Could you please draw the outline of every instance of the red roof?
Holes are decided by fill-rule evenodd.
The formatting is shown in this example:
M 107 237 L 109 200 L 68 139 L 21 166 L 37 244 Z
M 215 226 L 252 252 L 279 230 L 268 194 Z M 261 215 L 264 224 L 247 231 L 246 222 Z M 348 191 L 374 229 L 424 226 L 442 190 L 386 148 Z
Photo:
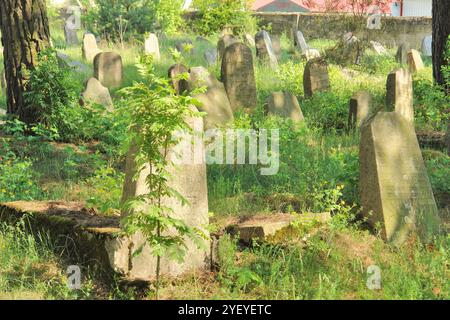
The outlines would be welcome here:
M 354 0 L 288 0 L 311 11 L 316 12 L 351 12 L 362 13 L 368 9 L 364 4 L 362 7 L 353 6 Z M 379 7 L 383 13 L 391 13 L 390 4 L 396 0 L 375 0 L 374 5 Z M 252 9 L 256 11 L 261 8 L 279 0 L 255 0 L 252 5 Z

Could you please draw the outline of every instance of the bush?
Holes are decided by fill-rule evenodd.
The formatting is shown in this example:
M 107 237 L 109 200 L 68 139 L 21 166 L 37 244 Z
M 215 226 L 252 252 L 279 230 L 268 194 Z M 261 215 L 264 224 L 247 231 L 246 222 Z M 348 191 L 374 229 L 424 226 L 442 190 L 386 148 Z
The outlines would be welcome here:
M 245 0 L 194 0 L 194 5 L 198 12 L 199 17 L 194 21 L 193 25 L 195 32 L 205 35 L 210 35 L 220 32 L 225 27 L 232 27 L 234 34 L 242 34 L 246 32 L 250 32 L 252 33 L 256 31 L 256 20 L 253 16 L 250 7 L 249 1 Z

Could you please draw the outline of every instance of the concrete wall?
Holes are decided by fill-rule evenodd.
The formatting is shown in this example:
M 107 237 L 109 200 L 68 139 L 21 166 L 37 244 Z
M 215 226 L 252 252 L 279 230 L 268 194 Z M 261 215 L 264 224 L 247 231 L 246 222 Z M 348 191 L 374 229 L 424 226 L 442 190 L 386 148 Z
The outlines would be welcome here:
M 431 17 L 382 17 L 382 28 L 379 30 L 366 30 L 366 17 L 362 17 L 356 18 L 350 15 L 342 14 L 302 13 L 256 13 L 255 15 L 259 18 L 261 26 L 268 25 L 272 25 L 272 34 L 280 34 L 285 33 L 289 36 L 293 36 L 293 30 L 301 30 L 307 40 L 319 38 L 336 39 L 345 33 L 357 29 L 365 29 L 371 40 L 378 41 L 389 47 L 395 47 L 404 42 L 408 43 L 413 48 L 420 49 L 423 38 L 432 33 L 432 21 Z

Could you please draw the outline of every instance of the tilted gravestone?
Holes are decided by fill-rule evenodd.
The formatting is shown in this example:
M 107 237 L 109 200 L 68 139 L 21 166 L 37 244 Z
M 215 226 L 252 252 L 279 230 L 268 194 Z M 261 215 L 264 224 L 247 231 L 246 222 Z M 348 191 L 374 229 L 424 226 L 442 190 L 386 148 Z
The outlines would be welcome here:
M 159 43 L 158 39 L 156 35 L 152 33 L 151 32 L 145 40 L 145 44 L 144 45 L 145 49 L 145 53 L 153 56 L 154 60 L 160 60 L 161 55 L 160 54 L 160 50 Z
M 360 128 L 365 121 L 372 115 L 372 98 L 371 94 L 367 91 L 359 91 L 354 94 L 350 100 L 349 109 L 348 129 Z
M 308 61 L 305 67 L 303 79 L 304 91 L 306 97 L 311 97 L 315 92 L 326 91 L 330 89 L 330 85 L 328 71 L 328 66 L 325 60 L 321 58 L 316 58 Z
M 267 31 L 262 30 L 258 32 L 255 36 L 256 51 L 258 59 L 263 63 L 267 63 L 270 67 L 275 68 L 278 66 L 278 63 L 275 51 L 274 50 L 271 39 Z
M 432 40 L 432 35 L 428 35 L 423 39 L 421 49 L 423 55 L 429 57 L 433 56 L 432 55 L 432 44 L 433 38 Z
M 301 31 L 296 31 L 294 40 L 296 47 L 299 51 L 303 53 L 307 51 L 309 48 L 309 46 L 307 44 L 303 34 Z
M 83 59 L 84 59 L 90 63 L 93 62 L 94 59 L 97 54 L 101 52 L 97 45 L 97 41 L 94 35 L 90 33 L 86 33 L 84 36 L 83 40 L 82 53 Z
M 116 88 L 121 86 L 123 77 L 123 65 L 121 56 L 119 54 L 112 52 L 108 52 L 104 53 L 99 53 L 94 59 L 94 77 L 98 79 L 103 85 L 109 88 Z
M 189 228 L 196 228 L 202 231 L 208 239 L 203 240 L 203 247 L 199 247 L 190 239 L 185 238 L 186 250 L 185 259 L 181 264 L 165 256 L 161 258 L 160 270 L 162 275 L 169 276 L 177 276 L 195 271 L 205 272 L 210 268 L 210 244 L 209 235 L 206 229 L 209 223 L 209 217 L 206 172 L 206 165 L 204 160 L 205 148 L 202 139 L 193 139 L 190 135 L 182 136 L 178 145 L 170 148 L 167 158 L 169 162 L 166 168 L 170 175 L 167 184 L 189 202 L 184 204 L 178 197 L 162 197 L 161 206 L 172 209 L 171 213 L 165 212 L 171 217 L 183 221 Z M 152 253 L 152 249 L 139 232 L 130 238 L 129 247 L 136 251 L 144 244 L 141 254 L 131 255 L 124 261 L 116 265 L 117 269 L 129 270 L 129 277 L 137 279 L 154 279 L 156 274 L 157 260 Z M 122 203 L 141 195 L 146 194 L 150 191 L 146 183 L 146 179 L 151 172 L 151 168 L 148 164 L 138 173 L 136 166 L 136 146 L 132 146 L 127 156 L 125 181 L 123 190 Z M 195 133 L 203 133 L 203 120 L 200 116 L 187 121 Z M 187 152 L 191 157 L 190 161 L 179 161 L 177 157 Z M 134 213 L 132 212 L 122 212 L 124 216 Z M 145 206 L 136 210 L 146 210 Z M 169 230 L 166 235 L 174 235 Z
M 85 89 L 82 95 L 84 102 L 97 104 L 105 106 L 107 110 L 112 111 L 113 107 L 113 102 L 109 90 L 100 83 L 97 79 L 92 77 L 87 81 Z
M 372 226 L 381 225 L 381 235 L 388 241 L 396 245 L 400 245 L 406 241 L 411 234 L 415 234 L 425 241 L 430 240 L 431 236 L 439 232 L 440 226 L 438 211 L 414 128 L 407 120 L 397 113 L 393 112 L 380 112 L 370 121 L 361 128 L 360 155 L 360 196 L 364 214 Z
M 290 93 L 286 92 L 275 92 L 270 94 L 270 95 L 265 106 L 267 114 L 276 115 L 281 117 L 290 119 L 295 122 L 299 122 L 304 121 L 304 117 L 297 98 L 296 96 Z
M 77 34 L 77 30 L 71 27 L 71 24 L 67 24 L 67 22 L 64 26 L 64 32 L 66 43 L 67 46 L 71 46 L 78 45 L 79 43 L 78 35 Z
M 175 64 L 170 67 L 168 72 L 168 76 L 174 89 L 175 89 L 175 92 L 179 95 L 183 93 L 188 90 L 188 84 L 187 80 L 182 78 L 181 75 L 184 74 L 188 75 L 188 71 L 187 67 L 182 64 Z
M 420 54 L 417 50 L 411 49 L 408 53 L 407 61 L 410 72 L 414 73 L 419 71 L 423 69 L 425 67 L 424 66 L 421 55 Z
M 240 41 L 237 38 L 230 34 L 225 34 L 219 39 L 217 45 L 218 59 L 218 63 L 221 63 L 222 59 L 224 53 L 226 48 L 231 45 Z
M 387 92 L 386 95 L 386 103 L 388 111 L 394 111 L 404 117 L 408 122 L 413 123 L 414 121 L 413 95 L 412 78 L 411 73 L 405 69 L 401 68 L 392 72 L 388 75 L 386 87 Z
M 406 44 L 401 44 L 398 48 L 396 55 L 396 60 L 399 64 L 404 65 L 406 65 L 408 62 L 408 53 L 410 49 L 410 47 Z
M 204 58 L 207 64 L 207 66 L 215 66 L 218 60 L 218 53 L 216 49 L 206 49 L 204 53 Z
M 206 113 L 205 122 L 205 128 L 209 129 L 223 126 L 235 120 L 228 97 L 223 83 L 217 80 L 214 75 L 212 75 L 203 67 L 194 67 L 189 70 L 189 75 L 188 86 L 191 91 L 197 88 L 206 87 L 206 92 L 195 95 L 194 97 L 202 104 L 199 108 L 199 110 Z
M 223 56 L 221 70 L 221 78 L 228 96 L 232 110 L 236 111 L 242 108 L 247 108 L 254 109 L 257 105 L 257 98 L 255 77 L 252 52 L 247 46 L 241 43 L 235 43 L 226 48 Z

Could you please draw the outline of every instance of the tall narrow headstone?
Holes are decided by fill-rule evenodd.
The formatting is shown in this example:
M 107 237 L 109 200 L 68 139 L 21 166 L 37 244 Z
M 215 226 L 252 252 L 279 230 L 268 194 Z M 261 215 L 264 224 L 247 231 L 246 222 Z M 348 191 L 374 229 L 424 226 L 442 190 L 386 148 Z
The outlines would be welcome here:
M 398 48 L 396 55 L 396 60 L 399 64 L 404 65 L 406 65 L 408 62 L 408 53 L 410 49 L 410 47 L 406 44 L 401 44 Z
M 217 80 L 214 75 L 212 75 L 203 67 L 195 67 L 189 69 L 189 78 L 188 82 L 189 90 L 193 90 L 197 88 L 206 87 L 206 92 L 193 96 L 203 105 L 199 106 L 199 110 L 206 113 L 205 122 L 205 128 L 208 129 L 224 126 L 234 121 L 234 117 L 228 97 L 223 83 Z
M 257 99 L 256 86 L 253 62 L 253 58 L 251 50 L 245 45 L 241 43 L 235 43 L 226 48 L 223 56 L 221 70 L 221 77 L 224 85 L 233 111 L 237 111 L 241 108 L 247 108 L 254 109 L 257 105 Z
M 429 57 L 433 56 L 432 55 L 432 35 L 428 35 L 423 39 L 421 49 L 423 55 Z
M 159 60 L 160 58 L 160 50 L 159 43 L 158 39 L 156 35 L 152 33 L 151 32 L 145 40 L 145 53 L 149 55 L 152 55 L 155 60 Z
M 414 73 L 423 69 L 425 67 L 424 66 L 421 55 L 419 54 L 421 53 L 416 50 L 412 49 L 408 52 L 408 57 L 407 59 L 410 72 Z
M 121 56 L 119 54 L 112 52 L 108 52 L 104 53 L 99 53 L 94 59 L 94 77 L 98 79 L 103 85 L 109 88 L 116 88 L 121 86 L 123 77 L 123 65 Z
M 304 53 L 305 51 L 309 49 L 309 47 L 307 44 L 303 34 L 301 31 L 296 31 L 295 34 L 295 43 L 296 47 L 300 52 Z
M 183 221 L 188 227 L 200 229 L 208 237 L 207 225 L 209 224 L 208 197 L 206 175 L 206 166 L 204 158 L 205 148 L 202 140 L 189 135 L 183 135 L 178 145 L 170 149 L 167 157 L 169 163 L 166 169 L 170 174 L 168 185 L 186 199 L 188 203 L 184 203 L 177 197 L 162 197 L 162 206 L 173 210 L 165 213 L 171 217 Z M 185 238 L 186 250 L 186 258 L 181 264 L 166 257 L 161 258 L 160 270 L 162 275 L 171 276 L 177 276 L 195 271 L 205 272 L 209 267 L 209 253 L 210 247 L 209 240 L 203 240 L 203 247 L 198 247 L 191 239 Z M 132 249 L 137 250 L 142 247 L 141 253 L 129 258 L 130 277 L 141 279 L 154 279 L 156 273 L 157 261 L 152 251 L 152 247 L 147 243 L 140 232 L 130 238 Z M 125 181 L 123 190 L 122 203 L 139 196 L 150 192 L 145 180 L 151 172 L 151 167 L 147 164 L 139 173 L 136 164 L 136 146 L 132 146 L 127 157 Z M 203 118 L 194 118 L 187 121 L 195 133 L 203 133 Z M 179 162 L 177 155 L 187 152 L 192 159 L 185 158 Z M 123 215 L 133 214 L 133 212 L 124 212 Z
M 180 77 L 180 75 L 184 74 L 188 75 L 188 71 L 187 67 L 182 64 L 175 64 L 169 68 L 168 75 L 169 78 L 173 87 L 178 95 L 182 94 L 183 93 L 188 90 L 188 84 L 187 80 Z
M 224 53 L 226 48 L 231 45 L 240 41 L 237 38 L 230 34 L 224 34 L 218 41 L 217 46 L 218 58 L 218 62 L 221 63 L 222 59 Z
M 371 112 L 372 98 L 371 94 L 367 91 L 360 91 L 355 93 L 352 97 L 350 101 L 349 110 L 349 116 L 348 125 L 349 129 L 358 128 L 371 116 Z
M 82 53 L 83 59 L 84 59 L 90 63 L 93 62 L 94 59 L 97 54 L 101 52 L 97 45 L 97 41 L 94 35 L 90 33 L 86 33 L 84 36 L 83 40 Z
M 401 68 L 396 70 L 392 72 L 388 75 L 386 87 L 387 91 L 386 96 L 386 103 L 388 111 L 394 111 L 404 117 L 408 122 L 413 123 L 414 121 L 413 95 L 412 78 L 411 73 L 405 69 Z
M 426 242 L 435 234 L 439 232 L 440 225 L 437 207 L 414 129 L 406 119 L 394 112 L 379 112 L 373 120 L 363 126 L 361 130 L 360 153 L 360 195 L 363 212 L 372 226 L 381 225 L 381 235 L 388 241 L 396 245 L 400 245 L 406 241 L 411 234 L 417 235 Z
M 67 24 L 67 22 L 64 26 L 64 33 L 67 47 L 68 46 L 78 45 L 79 43 L 79 41 L 76 29 L 72 28 L 71 24 Z
M 85 102 L 97 104 L 105 106 L 107 110 L 112 111 L 113 107 L 113 102 L 109 90 L 100 83 L 97 79 L 92 77 L 87 81 L 86 85 L 85 90 L 82 95 Z
M 305 96 L 310 97 L 316 92 L 325 91 L 330 90 L 330 85 L 328 71 L 328 66 L 325 60 L 321 58 L 316 58 L 308 61 L 305 67 L 303 80 Z
M 276 54 L 273 47 L 271 39 L 267 31 L 262 30 L 258 32 L 255 36 L 255 40 L 257 56 L 260 61 L 269 65 L 273 68 L 276 68 L 278 65 Z
M 266 113 L 290 119 L 295 122 L 299 122 L 304 121 L 304 117 L 297 98 L 296 96 L 290 93 L 286 92 L 273 92 L 269 97 L 266 104 Z

